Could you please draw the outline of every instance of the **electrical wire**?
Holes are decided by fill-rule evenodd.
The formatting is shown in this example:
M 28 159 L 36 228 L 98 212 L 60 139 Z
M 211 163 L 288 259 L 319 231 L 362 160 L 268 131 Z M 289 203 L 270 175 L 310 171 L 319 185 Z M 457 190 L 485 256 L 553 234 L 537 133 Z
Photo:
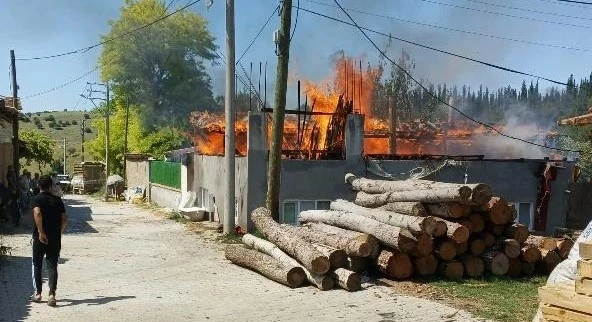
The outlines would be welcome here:
M 456 107 L 446 102 L 428 90 L 422 83 L 417 80 L 404 68 L 399 65 L 384 53 L 360 26 L 356 22 L 350 15 L 341 5 L 338 0 L 333 0 L 335 3 L 356 27 L 382 56 L 403 72 L 430 96 L 434 98 L 437 101 L 451 108 L 469 120 L 492 130 L 504 137 L 547 149 L 568 152 L 582 152 L 575 150 L 558 148 L 546 146 L 546 145 L 533 142 L 514 136 L 506 134 L 492 126 L 469 116 Z
M 276 6 L 272 13 L 270 15 L 267 20 L 262 26 L 249 45 L 243 52 L 239 58 L 236 62 L 236 64 L 238 64 L 250 49 L 269 23 L 275 14 L 279 9 L 279 6 Z
M 478 0 L 464 0 L 466 1 L 476 3 L 508 9 L 514 10 L 534 13 L 553 16 L 564 18 L 576 19 L 583 20 L 587 20 L 592 21 L 592 18 L 583 17 L 567 15 L 558 13 L 540 11 L 532 9 L 517 7 L 512 6 L 508 5 L 494 3 Z
M 416 1 L 420 1 L 433 4 L 467 10 L 484 13 L 502 16 L 520 19 L 541 22 L 543 23 L 559 25 L 572 27 L 590 29 L 592 26 L 587 25 L 583 25 L 561 22 L 548 20 L 529 17 L 510 14 L 492 11 L 484 9 L 473 8 L 464 6 L 447 3 L 431 0 L 414 0 Z
M 412 24 L 455 32 L 468 34 L 502 40 L 515 42 L 546 47 L 569 50 L 587 52 L 592 51 L 592 49 L 583 48 L 550 44 L 530 41 L 522 39 L 518 39 L 493 35 L 483 33 L 474 31 L 459 29 L 443 26 L 426 23 L 403 19 L 388 15 L 382 14 L 372 13 L 351 8 L 343 7 L 348 11 L 370 16 L 384 18 L 396 21 Z M 337 6 L 313 0 L 303 0 L 308 2 L 334 8 L 338 8 Z
M 493 68 L 525 76 L 541 79 L 558 85 L 567 86 L 569 85 L 565 82 L 559 81 L 529 73 L 516 70 L 511 68 L 505 67 L 459 54 L 454 53 L 444 50 L 412 41 L 397 37 L 387 33 L 356 25 L 352 23 L 317 12 L 304 8 L 300 8 L 300 10 L 328 19 L 365 30 L 389 38 L 389 40 L 393 39 L 416 46 L 434 51 L 452 56 L 470 61 Z
M 569 3 L 581 4 L 588 5 L 592 5 L 592 2 L 579 1 L 573 0 L 557 0 L 555 1 Z
M 297 9 L 296 13 L 295 22 L 292 32 L 291 36 L 290 37 L 290 42 L 291 42 L 293 38 L 297 27 L 299 15 L 300 1 L 301 0 L 298 0 L 297 5 Z
M 33 94 L 22 97 L 22 99 L 26 99 L 35 97 L 43 95 L 63 88 L 76 82 L 81 80 L 89 75 L 94 72 L 98 70 L 98 67 L 95 67 L 95 68 L 89 71 L 78 77 L 60 85 L 55 86 L 43 91 Z
M 74 54 L 83 53 L 87 52 L 92 49 L 132 34 L 149 27 L 179 12 L 184 10 L 189 7 L 203 0 L 196 0 L 168 14 L 164 15 L 157 19 L 151 22 L 141 26 L 132 30 L 110 38 L 104 40 L 100 42 L 90 46 L 84 47 L 71 51 L 58 54 L 44 56 L 24 58 L 17 58 L 16 60 L 22 61 L 47 59 L 61 57 Z

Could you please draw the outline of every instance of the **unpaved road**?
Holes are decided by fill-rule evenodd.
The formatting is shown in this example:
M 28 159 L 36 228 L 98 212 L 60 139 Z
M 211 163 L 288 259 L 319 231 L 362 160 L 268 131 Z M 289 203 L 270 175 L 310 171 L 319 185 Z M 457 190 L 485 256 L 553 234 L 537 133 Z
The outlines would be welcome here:
M 57 297 L 59 307 L 51 308 L 43 303 L 30 303 L 26 300 L 32 292 L 30 253 L 30 222 L 16 234 L 7 238 L 10 245 L 14 247 L 13 256 L 0 267 L 0 321 L 257 321 L 478 321 L 465 312 L 425 300 L 395 294 L 389 287 L 366 283 L 364 291 L 352 293 L 337 289 L 323 292 L 311 287 L 290 289 L 250 271 L 233 265 L 223 258 L 222 245 L 204 239 L 186 229 L 183 225 L 157 216 L 146 210 L 131 205 L 99 202 L 80 196 L 66 196 L 70 225 L 63 242 Z M 47 296 L 47 289 L 43 289 L 44 301 Z

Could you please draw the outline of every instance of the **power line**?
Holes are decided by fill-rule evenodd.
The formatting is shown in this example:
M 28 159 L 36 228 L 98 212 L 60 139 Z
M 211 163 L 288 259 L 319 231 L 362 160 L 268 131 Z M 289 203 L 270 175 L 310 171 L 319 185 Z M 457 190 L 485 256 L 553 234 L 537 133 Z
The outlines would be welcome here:
M 243 52 L 239 58 L 236 64 L 240 63 L 241 59 L 243 58 L 253 45 L 263 31 L 269 23 L 275 14 L 279 9 L 279 6 L 276 6 L 272 13 L 270 15 L 267 20 L 262 26 L 249 45 Z
M 484 9 L 480 9 L 468 7 L 452 4 L 431 0 L 414 0 L 416 1 L 420 1 L 433 4 L 467 10 L 496 15 L 526 20 L 541 22 L 551 24 L 588 29 L 592 28 L 592 26 L 560 22 L 548 20 L 535 18 L 516 15 L 498 12 L 488 10 Z
M 299 12 L 300 4 L 300 0 L 298 0 L 297 5 L 297 9 L 296 13 L 295 22 L 292 32 L 291 36 L 290 37 L 290 42 L 291 42 L 293 38 L 298 24 Z
M 168 14 L 164 15 L 157 19 L 151 22 L 132 30 L 102 41 L 96 44 L 90 46 L 84 47 L 71 51 L 58 54 L 44 56 L 25 58 L 18 58 L 16 59 L 22 61 L 33 60 L 38 60 L 54 58 L 61 57 L 74 54 L 84 53 L 92 49 L 121 38 L 137 32 L 153 25 L 197 3 L 202 0 L 196 0 Z
M 559 2 L 573 3 L 577 4 L 592 5 L 592 2 L 579 1 L 573 0 L 555 0 Z
M 419 43 L 401 38 L 382 32 L 368 28 L 359 26 L 349 22 L 323 14 L 304 8 L 300 8 L 300 10 L 328 19 L 362 29 L 371 32 L 375 33 L 388 38 L 393 39 L 416 46 L 434 51 L 452 56 L 470 61 L 493 68 L 525 76 L 542 79 L 555 84 L 564 86 L 568 86 L 567 83 L 521 71 L 476 59 L 465 56 Z
M 592 21 L 592 18 L 583 17 L 567 15 L 558 13 L 540 11 L 532 9 L 517 7 L 512 6 L 508 5 L 493 3 L 488 2 L 479 0 L 465 0 L 465 1 L 482 4 L 492 6 L 520 11 L 528 12 L 547 15 L 565 18 L 575 19 L 586 20 Z
M 337 0 L 333 0 L 336 4 L 364 36 L 382 56 L 402 71 L 429 95 L 439 102 L 453 109 L 466 118 L 474 122 L 490 129 L 502 136 L 508 138 L 532 145 L 548 149 L 566 152 L 582 152 L 568 149 L 556 148 L 533 142 L 517 137 L 503 133 L 503 132 L 488 124 L 475 119 L 469 116 L 454 106 L 446 102 L 431 92 L 422 84 L 417 80 L 404 68 L 399 65 L 386 55 L 367 34 L 355 21 L 345 9 L 341 5 Z
M 344 7 L 346 10 L 370 16 L 384 18 L 401 22 L 445 30 L 455 32 L 468 34 L 496 39 L 509 41 L 540 46 L 561 49 L 579 51 L 588 52 L 592 51 L 591 49 L 576 47 L 558 45 L 536 42 L 520 39 L 499 36 L 468 30 L 459 29 L 443 26 L 426 23 L 403 19 L 388 15 L 367 12 L 351 8 Z M 338 8 L 337 6 L 313 0 L 303 0 L 308 2 L 334 8 Z
M 55 86 L 48 89 L 44 91 L 29 95 L 22 97 L 22 99 L 26 99 L 35 97 L 43 95 L 63 88 L 76 82 L 86 77 L 92 73 L 98 70 L 98 67 L 95 67 L 95 68 L 74 79 L 60 85 Z

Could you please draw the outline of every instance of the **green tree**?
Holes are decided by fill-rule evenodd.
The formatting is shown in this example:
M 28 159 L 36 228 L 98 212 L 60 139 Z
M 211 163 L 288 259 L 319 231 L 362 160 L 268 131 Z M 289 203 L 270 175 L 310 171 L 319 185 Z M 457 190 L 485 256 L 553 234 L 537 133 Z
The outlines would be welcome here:
M 20 152 L 21 159 L 24 159 L 26 165 L 29 166 L 34 162 L 38 163 L 41 172 L 41 166 L 52 163 L 53 154 L 53 150 L 55 143 L 51 138 L 37 130 L 32 130 L 30 131 L 21 131 L 19 134 L 19 138 L 23 145 L 22 146 Z
M 213 37 L 207 28 L 207 21 L 202 17 L 190 11 L 183 11 L 133 34 L 104 44 L 99 61 L 102 80 L 113 83 L 116 93 L 129 95 L 130 99 L 138 105 L 144 126 L 149 130 L 170 125 L 188 126 L 188 115 L 193 110 L 213 107 L 213 101 L 210 80 L 205 67 L 206 62 L 214 60 L 216 47 Z M 166 4 L 160 0 L 127 0 L 122 8 L 119 20 L 110 22 L 111 30 L 102 39 L 110 39 L 158 19 L 167 13 Z

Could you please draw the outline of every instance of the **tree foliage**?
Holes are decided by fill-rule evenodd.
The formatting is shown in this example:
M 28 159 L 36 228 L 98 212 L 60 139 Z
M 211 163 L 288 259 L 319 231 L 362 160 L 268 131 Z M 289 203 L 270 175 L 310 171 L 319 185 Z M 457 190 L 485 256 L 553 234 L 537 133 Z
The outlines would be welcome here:
M 184 142 L 184 135 L 179 131 L 170 127 L 165 127 L 152 132 L 148 132 L 144 130 L 141 123 L 140 113 L 137 106 L 133 105 L 129 108 L 128 138 L 127 149 L 127 153 L 146 153 L 158 158 L 162 158 L 165 152 L 179 148 Z M 122 99 L 116 98 L 112 103 L 110 110 L 110 141 L 109 160 L 112 173 L 122 174 L 125 149 L 126 102 Z M 91 123 L 97 133 L 97 137 L 91 141 L 87 142 L 87 146 L 94 159 L 104 161 L 105 157 L 105 123 L 104 114 L 105 110 L 102 106 L 92 112 L 99 114 Z
M 99 61 L 102 80 L 112 82 L 117 93 L 124 93 L 139 106 L 138 111 L 146 128 L 150 130 L 163 126 L 176 125 L 187 126 L 190 111 L 199 108 L 210 108 L 213 104 L 213 99 L 210 80 L 205 68 L 206 62 L 214 60 L 216 47 L 213 37 L 207 28 L 207 21 L 202 17 L 190 11 L 182 11 L 131 35 L 106 43 L 103 48 Z M 127 0 L 121 10 L 120 20 L 110 22 L 111 30 L 102 39 L 110 39 L 158 19 L 168 13 L 165 4 L 162 0 Z
M 19 138 L 22 143 L 20 154 L 21 158 L 24 159 L 26 165 L 29 166 L 33 162 L 37 162 L 40 168 L 44 165 L 52 163 L 53 154 L 53 150 L 55 143 L 51 138 L 37 130 L 32 130 L 30 131 L 21 131 L 19 134 Z

